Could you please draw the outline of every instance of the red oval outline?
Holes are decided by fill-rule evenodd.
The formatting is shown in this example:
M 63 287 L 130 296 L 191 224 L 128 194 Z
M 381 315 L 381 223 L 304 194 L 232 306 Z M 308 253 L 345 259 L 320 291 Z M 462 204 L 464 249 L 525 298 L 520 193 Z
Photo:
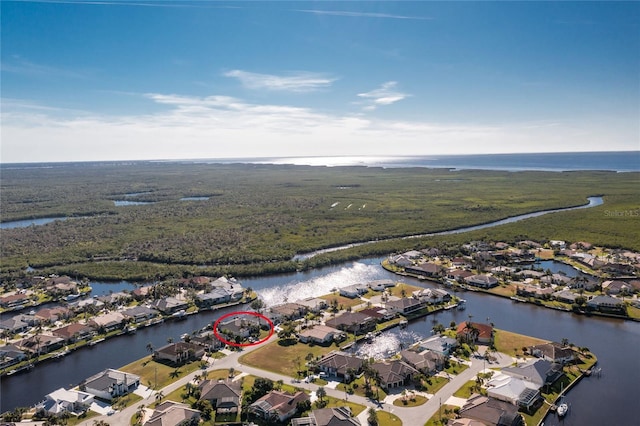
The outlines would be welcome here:
M 229 313 L 222 316 L 215 321 L 213 325 L 213 331 L 216 338 L 225 344 L 232 346 L 239 347 L 245 347 L 257 345 L 262 343 L 266 341 L 273 335 L 274 331 L 274 324 L 270 319 L 263 315 L 257 312 L 249 311 L 235 311 L 230 313 Z M 266 320 L 270 328 L 269 335 L 263 339 L 256 342 L 250 343 L 239 343 L 231 342 L 225 339 L 218 334 L 217 327 L 221 320 L 231 316 L 236 316 L 238 315 L 251 315 Z

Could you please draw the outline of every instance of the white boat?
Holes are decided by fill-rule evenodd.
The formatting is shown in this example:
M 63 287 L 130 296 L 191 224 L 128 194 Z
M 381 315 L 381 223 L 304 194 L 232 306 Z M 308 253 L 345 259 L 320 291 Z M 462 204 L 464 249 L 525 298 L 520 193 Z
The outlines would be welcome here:
M 567 413 L 569 409 L 569 408 L 568 404 L 564 403 L 561 403 L 557 408 L 557 413 L 558 417 L 564 417 Z

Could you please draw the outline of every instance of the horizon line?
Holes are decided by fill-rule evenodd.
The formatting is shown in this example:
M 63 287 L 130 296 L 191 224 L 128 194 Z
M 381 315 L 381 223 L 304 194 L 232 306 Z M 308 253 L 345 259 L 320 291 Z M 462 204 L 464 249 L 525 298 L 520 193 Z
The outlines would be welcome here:
M 431 157 L 435 158 L 442 157 L 461 157 L 480 156 L 484 157 L 514 155 L 554 155 L 577 154 L 594 154 L 635 153 L 640 154 L 640 149 L 636 150 L 584 151 L 556 151 L 522 152 L 480 153 L 454 153 L 403 155 L 389 155 L 375 154 L 353 155 L 308 155 L 276 156 L 210 157 L 184 158 L 164 158 L 132 159 L 86 160 L 72 160 L 20 162 L 8 162 L 0 161 L 0 167 L 6 165 L 37 164 L 63 164 L 86 163 L 114 163 L 173 162 L 183 162 L 214 161 L 218 160 L 227 162 L 237 160 L 251 160 L 256 161 L 261 160 L 310 159 L 333 158 L 342 158 L 346 159 L 353 158 L 372 159 L 376 158 L 385 159 L 399 159 L 420 158 Z

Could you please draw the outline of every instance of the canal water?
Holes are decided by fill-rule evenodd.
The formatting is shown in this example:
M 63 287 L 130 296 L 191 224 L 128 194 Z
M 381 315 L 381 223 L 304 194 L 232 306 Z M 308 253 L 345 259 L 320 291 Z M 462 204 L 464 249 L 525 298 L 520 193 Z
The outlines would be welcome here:
M 465 321 L 471 315 L 474 321 L 491 321 L 498 328 L 555 341 L 566 338 L 576 345 L 589 347 L 599 358 L 602 375 L 585 379 L 567 395 L 567 400 L 571 405 L 570 413 L 561 423 L 567 425 L 634 425 L 637 419 L 634 413 L 640 379 L 640 324 L 634 322 L 587 317 L 551 310 L 528 304 L 515 303 L 510 300 L 475 292 L 464 292 L 457 295 L 467 300 L 467 310 L 449 310 L 411 322 L 405 330 L 394 329 L 376 338 L 371 345 L 365 345 L 359 349 L 374 355 L 399 348 L 400 343 L 408 344 L 419 338 L 429 336 L 436 321 L 446 326 L 452 321 Z M 27 406 L 38 402 L 45 394 L 63 386 L 75 385 L 85 378 L 106 368 L 116 368 L 148 354 L 146 347 L 149 342 L 155 347 L 166 344 L 168 338 L 179 339 L 180 335 L 202 328 L 235 308 L 230 308 L 188 317 L 185 321 L 169 322 L 106 341 L 92 348 L 82 349 L 58 361 L 53 361 L 40 365 L 28 373 L 2 378 L 0 399 L 2 413 L 17 406 Z M 436 284 L 407 277 L 398 277 L 379 266 L 383 258 L 371 258 L 304 272 L 243 280 L 243 286 L 254 288 L 269 305 L 328 293 L 335 287 L 387 278 L 425 287 L 436 287 Z M 549 418 L 545 425 L 561 424 L 556 418 Z M 560 266 L 546 265 L 552 270 Z M 572 269 L 564 272 L 571 274 Z

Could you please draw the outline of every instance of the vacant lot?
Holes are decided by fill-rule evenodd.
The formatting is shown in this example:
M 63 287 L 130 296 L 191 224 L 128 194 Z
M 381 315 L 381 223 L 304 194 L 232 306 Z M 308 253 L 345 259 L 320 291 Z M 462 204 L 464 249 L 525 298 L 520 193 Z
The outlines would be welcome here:
M 508 331 L 495 329 L 495 342 L 496 349 L 500 352 L 513 356 L 517 353 L 522 356 L 522 348 L 544 343 L 548 343 L 548 341 L 541 339 L 510 332 Z
M 305 370 L 306 358 L 309 353 L 315 358 L 323 355 L 338 348 L 334 345 L 327 347 L 317 345 L 311 346 L 300 343 L 288 346 L 281 346 L 277 340 L 249 353 L 240 357 L 240 362 L 254 367 L 286 375 L 292 377 L 296 377 L 298 367 Z

